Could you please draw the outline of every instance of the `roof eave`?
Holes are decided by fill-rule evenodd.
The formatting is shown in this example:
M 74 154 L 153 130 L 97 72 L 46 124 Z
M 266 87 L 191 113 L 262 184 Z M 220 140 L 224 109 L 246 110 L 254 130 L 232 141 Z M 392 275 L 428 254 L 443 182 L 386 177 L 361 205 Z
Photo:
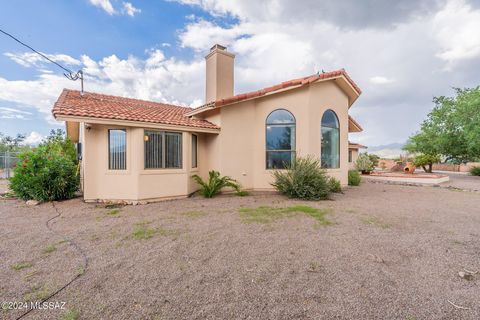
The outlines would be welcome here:
M 85 122 L 94 124 L 111 125 L 116 125 L 134 127 L 156 128 L 160 129 L 175 130 L 191 132 L 197 132 L 219 134 L 220 132 L 220 128 L 208 128 L 200 127 L 169 124 L 163 123 L 153 122 L 135 121 L 129 120 L 111 119 L 105 118 L 83 117 L 70 115 L 58 114 L 54 114 L 54 118 L 58 121 Z
M 363 130 L 363 129 L 359 123 L 349 115 L 348 118 L 348 132 L 362 132 Z

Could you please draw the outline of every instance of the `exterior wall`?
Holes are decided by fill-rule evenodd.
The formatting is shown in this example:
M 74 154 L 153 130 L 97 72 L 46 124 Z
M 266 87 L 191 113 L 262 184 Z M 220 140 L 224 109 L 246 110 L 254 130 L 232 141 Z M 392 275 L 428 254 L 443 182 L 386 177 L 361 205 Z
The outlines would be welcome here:
M 348 150 L 352 153 L 351 160 L 353 161 L 349 162 L 349 170 L 351 170 L 355 169 L 355 163 L 358 158 L 359 154 L 359 150 L 357 149 L 350 149 Z
M 228 175 L 238 180 L 244 188 L 257 190 L 272 189 L 271 183 L 272 179 L 271 170 L 266 170 L 265 124 L 266 118 L 272 111 L 282 108 L 291 112 L 296 117 L 296 150 L 299 155 L 305 155 L 309 154 L 320 157 L 321 151 L 321 119 L 323 114 L 327 109 L 331 109 L 336 113 L 340 123 L 340 169 L 329 169 L 328 173 L 340 180 L 343 185 L 347 185 L 348 165 L 348 98 L 333 81 L 323 82 L 277 94 L 220 108 L 221 116 L 221 134 L 206 141 L 207 154 L 209 167 L 219 171 L 224 175 Z M 206 119 L 211 120 L 207 115 Z
M 438 171 L 442 171 L 463 172 L 468 172 L 474 167 L 480 167 L 480 163 L 478 162 L 468 162 L 470 163 L 462 164 L 444 164 L 446 163 L 433 164 L 433 171 L 437 170 Z
M 334 81 L 316 83 L 307 86 L 221 108 L 211 112 L 205 118 L 222 126 L 220 134 L 196 133 L 198 138 L 198 168 L 191 168 L 191 132 L 183 132 L 182 169 L 144 169 L 144 128 L 98 124 L 91 124 L 89 129 L 81 128 L 80 138 L 83 142 L 83 160 L 84 196 L 85 200 L 125 200 L 132 201 L 184 197 L 198 189 L 190 177 L 195 173 L 207 178 L 209 170 L 218 170 L 224 175 L 228 175 L 239 181 L 245 189 L 271 190 L 272 171 L 266 169 L 266 131 L 265 122 L 268 115 L 276 109 L 285 109 L 291 112 L 296 120 L 296 150 L 298 155 L 313 155 L 320 158 L 321 152 L 321 118 L 327 109 L 333 110 L 339 119 L 340 127 L 340 168 L 327 170 L 330 175 L 339 179 L 342 185 L 346 185 L 349 166 L 348 159 L 348 98 Z M 108 170 L 108 129 L 127 129 L 127 170 Z
M 144 128 L 100 125 L 90 125 L 90 129 L 84 131 L 83 169 L 84 185 L 84 200 L 147 200 L 176 197 L 184 197 L 196 190 L 196 185 L 192 182 L 191 175 L 200 172 L 201 166 L 205 166 L 204 160 L 205 156 L 205 145 L 204 141 L 207 134 L 197 134 L 198 139 L 197 144 L 198 164 L 202 165 L 197 168 L 191 168 L 192 161 L 191 156 L 191 132 L 182 132 L 182 169 L 144 169 Z M 117 129 L 126 129 L 127 137 L 126 170 L 108 170 L 108 129 Z

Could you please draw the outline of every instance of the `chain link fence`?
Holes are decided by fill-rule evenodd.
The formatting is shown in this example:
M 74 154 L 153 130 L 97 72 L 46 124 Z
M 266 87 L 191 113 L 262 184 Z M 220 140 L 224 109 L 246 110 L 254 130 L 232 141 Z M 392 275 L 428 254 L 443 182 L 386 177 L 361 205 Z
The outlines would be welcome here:
M 16 164 L 18 160 L 18 152 L 11 152 L 7 151 L 5 152 L 0 152 L 0 179 L 6 179 L 10 178 L 13 174 L 13 169 Z

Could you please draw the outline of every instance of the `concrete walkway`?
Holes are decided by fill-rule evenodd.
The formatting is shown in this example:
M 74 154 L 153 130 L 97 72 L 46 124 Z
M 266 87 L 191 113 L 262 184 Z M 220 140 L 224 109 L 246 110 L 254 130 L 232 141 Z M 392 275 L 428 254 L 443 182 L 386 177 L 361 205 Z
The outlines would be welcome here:
M 441 185 L 443 186 L 447 186 L 466 190 L 475 191 L 480 191 L 480 176 L 473 176 L 465 174 L 451 173 L 446 173 L 450 176 L 450 181 L 449 181 L 444 184 Z

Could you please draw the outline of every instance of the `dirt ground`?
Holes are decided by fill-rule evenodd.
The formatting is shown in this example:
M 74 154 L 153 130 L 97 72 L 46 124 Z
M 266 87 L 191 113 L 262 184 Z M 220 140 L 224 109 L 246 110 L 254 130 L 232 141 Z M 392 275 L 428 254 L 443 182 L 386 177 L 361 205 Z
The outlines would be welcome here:
M 335 195 L 333 201 L 311 202 L 290 200 L 278 195 L 260 194 L 242 197 L 224 195 L 214 199 L 196 198 L 114 209 L 94 204 L 85 204 L 79 199 L 55 203 L 59 216 L 50 202 L 29 208 L 22 201 L 0 200 L 0 302 L 43 299 L 79 274 L 78 279 L 49 301 L 66 303 L 65 310 L 34 310 L 24 319 L 63 319 L 69 311 L 70 319 L 395 319 L 480 319 L 480 272 L 468 280 L 457 275 L 461 271 L 480 271 L 480 193 L 441 188 L 390 185 L 366 182 L 359 187 L 349 188 L 342 194 Z M 302 213 L 279 216 L 272 221 L 246 220 L 243 212 L 263 206 L 288 207 L 305 205 L 323 210 L 330 224 L 321 224 L 309 215 Z M 2 310 L 0 317 L 13 320 L 23 312 L 16 310 Z M 73 245 L 63 241 L 65 237 L 73 239 L 89 259 L 85 269 L 83 256 Z

